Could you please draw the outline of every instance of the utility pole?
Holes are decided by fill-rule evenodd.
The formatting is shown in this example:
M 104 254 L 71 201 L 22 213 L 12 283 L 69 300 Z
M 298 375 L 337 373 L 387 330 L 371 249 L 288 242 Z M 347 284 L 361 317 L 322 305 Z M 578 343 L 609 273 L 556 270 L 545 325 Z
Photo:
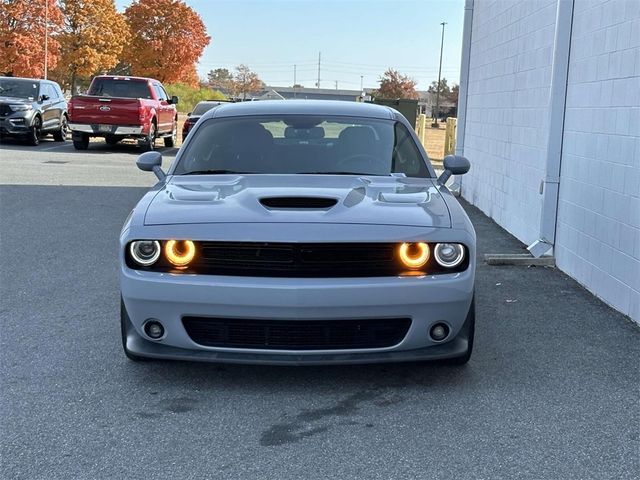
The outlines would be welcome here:
M 439 118 L 439 103 L 440 89 L 441 75 L 442 57 L 443 53 L 444 31 L 446 22 L 441 22 L 442 30 L 441 47 L 439 68 L 437 88 L 436 89 L 436 104 L 435 117 L 431 127 L 439 128 L 438 120 Z
M 320 79 L 321 73 L 321 52 L 319 52 L 318 61 L 318 72 L 317 83 L 316 85 L 318 89 L 320 88 L 320 84 L 321 78 Z
M 362 94 L 363 91 L 363 75 L 361 75 L 360 78 L 361 79 L 360 86 L 360 90 Z
M 339 81 L 335 80 L 335 89 L 338 90 L 338 82 Z
M 48 74 L 48 6 L 49 0 L 45 0 L 45 41 L 44 50 L 45 48 L 44 78 L 46 81 Z
M 294 64 L 294 79 L 293 86 L 294 94 L 294 98 L 296 98 L 296 92 L 297 86 L 296 88 L 297 82 L 297 65 Z

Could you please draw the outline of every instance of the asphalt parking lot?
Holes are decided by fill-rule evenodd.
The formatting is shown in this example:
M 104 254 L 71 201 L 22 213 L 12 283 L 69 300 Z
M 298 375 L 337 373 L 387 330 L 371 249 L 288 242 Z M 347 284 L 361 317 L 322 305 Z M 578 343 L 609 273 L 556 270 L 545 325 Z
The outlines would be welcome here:
M 554 268 L 492 267 L 480 261 L 477 273 L 477 323 L 474 356 L 465 368 L 420 364 L 298 368 L 237 366 L 169 362 L 131 363 L 121 352 L 118 309 L 117 238 L 126 215 L 156 178 L 135 168 L 137 149 L 130 144 L 113 147 L 95 143 L 88 152 L 74 152 L 72 145 L 45 141 L 37 149 L 10 142 L 0 143 L 0 357 L 2 365 L 0 479 L 223 479 L 352 479 L 633 479 L 640 474 L 640 329 Z M 473 207 L 466 206 L 478 233 L 478 254 L 521 252 L 523 246 Z M 176 150 L 162 150 L 168 163 Z

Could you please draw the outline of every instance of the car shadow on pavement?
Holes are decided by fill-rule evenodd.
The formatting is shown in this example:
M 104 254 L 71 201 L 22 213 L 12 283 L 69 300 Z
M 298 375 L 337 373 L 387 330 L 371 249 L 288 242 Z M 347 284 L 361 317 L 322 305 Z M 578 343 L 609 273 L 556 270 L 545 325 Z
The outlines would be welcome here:
M 28 145 L 25 141 L 18 138 L 7 137 L 0 140 L 0 151 L 8 151 L 12 150 L 19 151 L 48 152 L 55 152 L 86 155 L 97 154 L 105 155 L 116 154 L 120 155 L 127 154 L 138 156 L 143 152 L 137 144 L 133 141 L 128 140 L 120 142 L 115 145 L 107 145 L 103 140 L 97 139 L 91 141 L 87 150 L 76 150 L 73 145 L 70 139 L 64 142 L 57 142 L 51 137 L 46 137 L 41 140 L 39 146 L 34 146 Z M 160 139 L 156 145 L 156 150 L 167 156 L 175 156 L 180 147 L 166 147 L 162 145 L 162 141 Z

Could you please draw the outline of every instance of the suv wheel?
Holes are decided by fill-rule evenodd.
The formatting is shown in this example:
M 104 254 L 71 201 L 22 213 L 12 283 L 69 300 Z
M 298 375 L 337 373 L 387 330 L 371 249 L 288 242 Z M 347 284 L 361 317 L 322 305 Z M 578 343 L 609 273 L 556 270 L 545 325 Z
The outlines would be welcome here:
M 35 146 L 39 145 L 42 134 L 42 122 L 39 116 L 35 116 L 32 127 L 30 129 L 27 140 L 30 145 Z
M 141 149 L 145 152 L 154 150 L 157 132 L 157 127 L 155 123 L 151 123 L 149 134 L 140 142 Z
M 73 133 L 72 136 L 73 144 L 75 149 L 78 150 L 87 150 L 89 145 L 89 135 L 88 135 L 84 133 Z
M 60 126 L 59 130 L 58 130 L 53 133 L 53 137 L 55 141 L 62 142 L 66 141 L 68 134 L 69 130 L 68 125 L 68 121 L 66 115 L 63 115 L 60 120 Z

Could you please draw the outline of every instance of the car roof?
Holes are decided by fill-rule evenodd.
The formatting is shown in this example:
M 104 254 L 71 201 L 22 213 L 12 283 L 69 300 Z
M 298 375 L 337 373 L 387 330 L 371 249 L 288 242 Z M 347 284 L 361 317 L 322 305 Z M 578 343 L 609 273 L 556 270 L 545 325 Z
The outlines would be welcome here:
M 38 82 L 57 83 L 50 80 L 32 78 L 22 77 L 2 76 L 0 76 L 0 78 L 4 79 L 17 80 L 23 81 Z
M 366 117 L 370 118 L 391 119 L 396 118 L 396 111 L 388 107 L 368 103 L 341 101 L 317 100 L 263 100 L 259 101 L 253 101 L 223 104 L 204 114 L 202 118 L 219 118 L 241 116 L 248 116 L 294 114 L 302 115 L 341 116 Z
M 161 83 L 159 80 L 151 79 L 153 78 L 144 77 L 140 77 L 128 75 L 97 75 L 93 78 L 103 78 L 110 79 L 123 80 L 128 79 L 126 80 L 143 81 L 149 81 Z

